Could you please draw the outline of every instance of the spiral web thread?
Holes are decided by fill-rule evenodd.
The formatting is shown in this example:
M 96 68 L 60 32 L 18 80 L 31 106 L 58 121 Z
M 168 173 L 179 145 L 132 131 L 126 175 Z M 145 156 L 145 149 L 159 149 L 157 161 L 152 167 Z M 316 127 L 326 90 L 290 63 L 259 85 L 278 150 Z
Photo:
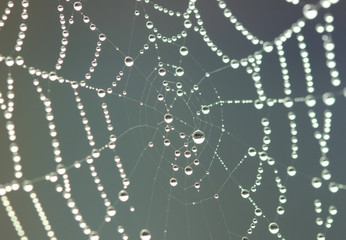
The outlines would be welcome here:
M 21 4 L 17 1 L 8 1 L 0 22 L 0 31 L 4 29 L 13 9 L 18 5 L 22 9 L 18 37 L 11 55 L 0 55 L 0 62 L 8 69 L 7 89 L 1 89 L 0 102 L 10 143 L 9 147 L 14 167 L 13 179 L 0 185 L 1 202 L 16 232 L 20 239 L 30 239 L 30 234 L 21 223 L 21 215 L 11 203 L 16 191 L 23 191 L 28 194 L 49 240 L 59 238 L 40 198 L 35 186 L 45 181 L 50 182 L 70 210 L 82 233 L 89 239 L 138 239 L 175 239 L 174 234 L 167 231 L 169 224 L 168 214 L 173 211 L 170 207 L 171 201 L 177 201 L 184 208 L 203 206 L 207 202 L 221 199 L 227 185 L 231 181 L 239 187 L 241 197 L 251 205 L 253 217 L 249 217 L 249 228 L 244 232 L 232 228 L 227 222 L 227 213 L 222 210 L 222 204 L 218 202 L 224 226 L 228 239 L 250 239 L 259 222 L 264 222 L 270 234 L 278 239 L 290 239 L 288 232 L 282 231 L 278 224 L 281 216 L 285 214 L 287 180 L 300 174 L 310 181 L 311 188 L 321 189 L 325 185 L 332 196 L 346 190 L 346 185 L 334 182 L 328 167 L 336 163 L 330 162 L 328 156 L 333 113 L 331 109 L 335 102 L 346 98 L 346 88 L 342 89 L 342 84 L 335 60 L 334 43 L 332 38 L 334 17 L 328 10 L 339 0 L 322 0 L 315 4 L 303 4 L 296 0 L 285 0 L 294 5 L 302 6 L 302 17 L 272 41 L 262 41 L 243 26 L 231 12 L 229 2 L 215 1 L 222 13 L 243 37 L 260 50 L 242 59 L 232 59 L 214 44 L 205 27 L 198 9 L 198 1 L 194 0 L 185 3 L 187 7 L 185 12 L 173 11 L 148 0 L 136 1 L 134 19 L 138 18 L 145 23 L 147 41 L 134 57 L 129 56 L 93 22 L 93 16 L 89 16 L 83 11 L 88 2 L 58 1 L 57 6 L 62 33 L 60 51 L 54 71 L 42 70 L 27 64 L 26 56 L 20 55 L 26 39 L 27 21 L 30 15 L 30 5 L 28 0 L 23 0 Z M 44 109 L 49 130 L 54 159 L 48 159 L 56 165 L 53 171 L 33 179 L 27 179 L 22 164 L 21 148 L 16 139 L 16 126 L 12 119 L 15 115 L 15 89 L 14 84 L 17 80 L 14 71 L 24 71 L 28 72 Z M 163 230 L 153 231 L 149 227 L 152 204 L 148 207 L 147 223 L 136 233 L 127 232 L 126 226 L 121 225 L 121 219 L 117 220 L 117 234 L 101 237 L 103 228 L 117 217 L 117 211 L 130 200 L 133 174 L 146 153 L 156 149 L 159 157 L 154 162 L 154 182 L 164 164 L 172 167 L 166 174 L 166 182 L 162 183 L 168 192 Z M 283 105 L 287 109 L 291 143 L 291 163 L 285 166 L 285 177 L 281 177 L 277 162 L 270 153 L 271 133 L 270 116 L 260 119 L 264 134 L 262 147 L 253 147 L 232 133 L 231 128 L 224 119 L 224 111 L 228 105 L 253 106 L 255 111 L 261 111 Z M 64 85 L 73 90 L 74 104 L 77 108 L 91 151 L 86 153 L 84 158 L 71 163 L 65 162 L 60 147 L 61 138 L 56 129 L 55 118 L 49 91 Z M 79 17 L 98 38 L 96 52 L 84 80 L 69 80 L 59 73 L 64 69 L 64 62 L 68 55 L 70 28 Z M 312 128 L 316 131 L 312 137 L 319 144 L 322 172 L 313 177 L 297 171 L 295 165 L 298 155 L 299 139 L 294 108 L 298 104 L 306 105 Z M 77 173 L 84 165 L 88 167 L 100 197 L 103 201 L 104 221 L 98 226 L 90 226 L 75 200 L 69 176 Z M 319 95 L 315 95 L 314 79 L 304 35 L 304 28 L 307 22 L 314 20 L 322 14 L 322 23 L 317 23 L 315 30 L 321 37 L 326 58 L 326 66 L 329 70 L 332 91 Z M 258 98 L 233 100 L 223 99 L 212 82 L 213 75 L 231 68 L 237 71 L 244 68 L 251 78 Z M 156 111 L 162 118 L 155 124 L 146 122 L 142 125 L 136 125 L 122 132 L 118 132 L 110 113 L 112 101 L 135 102 L 142 109 Z M 294 98 L 286 59 L 285 42 L 296 37 L 305 74 L 307 96 Z M 124 60 L 116 79 L 108 88 L 94 87 L 93 73 L 98 67 L 98 60 L 106 44 Z M 281 67 L 284 93 L 283 98 L 272 98 L 266 95 L 261 76 L 262 56 L 276 53 Z M 104 144 L 95 140 L 92 126 L 87 116 L 94 114 L 86 111 L 80 93 L 83 89 L 100 100 L 105 122 L 108 133 L 108 141 Z M 118 156 L 117 145 L 125 135 L 137 128 L 149 129 L 153 134 L 143 134 L 140 138 L 146 145 L 137 159 L 133 169 L 126 170 L 128 156 Z M 185 43 L 192 32 L 199 34 L 202 42 L 219 57 L 223 66 L 208 73 L 191 54 Z M 273 173 L 279 196 L 272 194 L 277 200 L 275 217 L 269 217 L 255 199 L 256 192 L 261 190 L 261 180 L 267 170 Z M 122 181 L 122 189 L 106 191 L 99 174 L 102 169 L 98 169 L 95 164 L 104 152 L 112 153 Z M 338 213 L 337 206 L 316 198 L 314 202 L 315 220 L 318 230 L 315 234 L 319 240 L 327 239 L 327 230 L 333 227 L 333 217 Z M 166 36 L 159 31 L 149 12 L 159 12 L 183 22 L 183 30 L 176 35 Z M 209 177 L 214 174 L 224 175 L 223 181 L 219 186 L 211 183 L 213 191 L 194 200 L 188 199 L 182 200 L 173 194 L 174 189 L 202 192 L 204 182 L 213 182 Z M 225 138 L 234 140 L 248 148 L 244 155 L 231 164 L 219 151 Z M 253 184 L 244 186 L 234 175 L 246 161 L 257 161 L 258 165 Z M 131 71 L 137 71 L 150 89 L 144 88 L 142 96 L 131 96 L 130 87 Z M 160 45 L 172 45 L 179 56 L 179 63 L 163 62 L 160 55 Z M 158 55 L 156 65 L 148 75 L 137 62 L 151 51 Z M 182 60 L 190 57 L 198 64 L 201 78 L 197 80 L 189 78 Z M 183 102 L 187 107 L 193 123 L 171 113 L 179 101 Z M 210 83 L 215 102 L 205 102 L 202 86 L 206 82 Z M 205 225 L 209 234 L 208 239 L 222 239 L 210 233 L 213 226 L 204 212 Z M 181 170 L 187 178 L 193 178 L 196 172 L 200 174 L 194 184 L 188 184 L 177 174 Z M 207 148 L 213 152 L 207 165 L 202 160 Z M 323 103 L 326 108 L 323 112 L 323 122 L 317 117 L 321 114 L 315 106 Z M 222 166 L 222 172 L 216 173 L 211 170 L 216 165 Z M 136 206 L 129 206 L 129 214 L 136 214 Z M 117 89 L 121 82 L 127 82 L 121 92 Z M 211 139 L 212 132 L 217 132 L 217 139 Z M 329 213 L 321 216 L 322 206 Z M 173 135 L 181 140 L 168 140 Z M 50 82 L 49 88 L 45 90 L 46 82 Z M 192 231 L 187 238 L 194 239 Z M 216 114 L 217 122 L 210 117 Z M 154 186 L 151 193 L 151 200 L 154 195 Z M 161 232 L 159 237 L 152 232 Z M 161 87 L 157 87 L 156 82 L 160 82 Z M 71 16 L 64 12 L 72 11 Z M 158 141 L 157 136 L 164 138 Z M 190 83 L 190 89 L 185 88 Z

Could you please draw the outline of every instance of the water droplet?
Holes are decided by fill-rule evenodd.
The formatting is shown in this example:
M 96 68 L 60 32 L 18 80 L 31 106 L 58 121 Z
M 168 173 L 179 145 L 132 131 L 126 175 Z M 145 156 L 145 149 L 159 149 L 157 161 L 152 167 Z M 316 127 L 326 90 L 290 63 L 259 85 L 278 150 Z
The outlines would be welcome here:
M 310 95 L 309 95 L 308 96 L 307 95 L 305 99 L 305 103 L 308 107 L 312 107 L 315 106 L 316 102 L 316 100 L 314 96 Z
M 134 62 L 135 61 L 131 58 L 133 57 L 128 56 L 126 58 L 125 56 L 124 62 L 127 67 L 129 67 L 133 66 Z
M 81 2 L 77 1 L 78 2 L 75 2 L 73 6 L 74 6 L 74 10 L 77 11 L 81 11 L 82 10 L 82 6 Z
M 66 173 L 66 169 L 64 165 L 62 164 L 58 164 L 56 168 L 58 174 L 62 175 Z
M 101 41 L 105 41 L 106 39 L 106 35 L 102 33 L 100 34 L 99 35 L 99 40 Z
M 251 146 L 248 150 L 248 152 L 249 156 L 254 157 L 257 153 L 256 149 L 252 147 Z
M 189 166 L 185 167 L 185 170 L 184 170 L 186 174 L 187 175 L 191 175 L 193 173 L 193 169 Z
M 198 144 L 202 144 L 205 140 L 205 136 L 203 132 L 201 130 L 197 130 L 193 133 L 193 137 L 192 135 L 194 143 Z
M 104 98 L 106 95 L 106 91 L 103 89 L 99 89 L 98 91 L 98 95 L 100 98 Z
M 159 101 L 163 101 L 164 100 L 164 96 L 162 94 L 158 94 L 157 98 L 158 98 Z
M 140 235 L 140 239 L 143 240 L 150 240 L 151 238 L 151 234 L 149 230 L 145 229 L 143 229 L 142 231 L 141 229 Z
M 279 215 L 283 215 L 285 211 L 285 210 L 282 206 L 278 206 L 277 208 L 277 212 Z
M 119 198 L 122 202 L 126 202 L 129 198 L 129 195 L 127 191 L 125 190 L 121 190 L 119 193 L 118 198 L 119 196 Z
M 231 60 L 231 63 L 230 64 L 233 69 L 237 69 L 240 65 L 239 61 L 235 59 Z
M 20 66 L 24 64 L 24 60 L 22 56 L 17 56 L 15 60 L 15 63 L 19 66 Z
M 180 46 L 180 53 L 182 56 L 186 56 L 188 53 L 188 48 L 186 46 L 182 46 L 181 48 Z
M 273 43 L 269 42 L 265 42 L 263 45 L 263 47 L 264 51 L 268 53 L 273 51 Z
M 262 214 L 262 210 L 260 208 L 256 208 L 255 211 L 254 211 L 256 216 L 261 216 Z
M 258 99 L 256 101 L 255 99 L 254 105 L 256 109 L 262 109 L 264 105 L 262 101 Z
M 170 185 L 174 187 L 177 186 L 178 182 L 176 178 L 171 178 L 170 181 Z
M 330 182 L 328 186 L 329 190 L 331 193 L 335 193 L 339 191 L 339 187 L 338 184 L 337 184 L 334 182 Z
M 165 76 L 166 74 L 166 69 L 162 68 L 161 67 L 158 71 L 159 75 L 161 76 Z
M 153 26 L 153 22 L 149 21 L 148 22 L 147 20 L 146 25 L 148 29 L 152 29 L 154 25 Z
M 113 206 L 109 206 L 107 209 L 107 214 L 110 216 L 115 216 L 116 212 L 115 208 Z
M 26 180 L 25 180 L 22 185 L 23 190 L 27 192 L 31 192 L 33 190 L 33 186 L 31 182 L 32 181 Z
M 275 234 L 277 234 L 279 231 L 279 225 L 277 223 L 273 222 L 269 224 L 268 228 L 270 233 Z
M 296 174 L 296 170 L 293 166 L 289 166 L 288 168 L 287 166 L 287 174 L 290 176 L 295 176 Z
M 306 18 L 310 20 L 316 18 L 318 14 L 318 10 L 316 6 L 317 5 L 311 4 L 306 4 L 303 8 L 303 13 Z
M 169 113 L 168 113 L 164 115 L 164 121 L 169 124 L 172 123 L 173 119 L 173 116 Z
M 317 240 L 325 240 L 325 235 L 322 233 L 318 233 L 317 236 Z
M 175 71 L 176 75 L 179 76 L 183 76 L 184 74 L 184 69 L 181 67 L 177 67 Z
M 188 150 L 187 149 L 184 153 L 184 155 L 186 158 L 190 158 L 191 156 L 191 152 Z
M 244 198 L 248 198 L 250 194 L 250 193 L 247 189 L 243 189 L 241 192 L 241 196 Z
M 334 104 L 336 100 L 335 101 L 335 97 L 333 93 L 329 92 L 325 93 L 324 93 L 322 97 L 323 98 L 323 102 L 328 106 L 330 106 Z
M 210 108 L 207 106 L 203 106 L 202 109 L 202 113 L 205 114 L 209 114 L 210 112 Z
M 190 20 L 188 19 L 184 21 L 184 27 L 187 28 L 191 28 L 192 24 Z
M 8 56 L 9 57 L 6 57 L 5 61 L 6 65 L 10 67 L 14 65 L 14 59 L 12 57 Z
M 99 240 L 99 234 L 98 236 L 97 232 L 93 231 L 89 234 L 89 239 L 92 240 Z

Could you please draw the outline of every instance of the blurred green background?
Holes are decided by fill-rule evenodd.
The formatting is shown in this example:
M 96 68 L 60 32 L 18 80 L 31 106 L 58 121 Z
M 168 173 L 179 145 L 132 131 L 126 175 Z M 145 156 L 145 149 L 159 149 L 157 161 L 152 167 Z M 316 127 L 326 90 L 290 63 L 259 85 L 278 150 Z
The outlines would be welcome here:
M 216 72 L 206 79 L 204 74 L 225 66 L 219 57 L 207 47 L 200 34 L 191 29 L 187 30 L 187 38 L 173 43 L 165 43 L 160 40 L 148 44 L 148 36 L 151 32 L 146 27 L 146 13 L 160 34 L 170 37 L 184 30 L 183 19 L 155 10 L 154 5 L 132 0 L 100 1 L 82 1 L 82 11 L 108 38 L 102 45 L 98 64 L 88 85 L 105 89 L 118 82 L 112 93 L 101 100 L 95 91 L 82 88 L 78 90 L 98 148 L 108 143 L 109 135 L 101 106 L 103 102 L 107 103 L 117 140 L 115 150 L 105 149 L 94 164 L 107 194 L 118 212 L 110 223 L 104 223 L 106 210 L 85 162 L 80 169 L 71 168 L 68 172 L 71 182 L 72 194 L 87 224 L 99 233 L 101 239 L 122 239 L 116 228 L 123 226 L 130 239 L 139 239 L 140 230 L 146 228 L 150 230 L 153 239 L 201 239 L 242 239 L 254 218 L 254 206 L 240 195 L 239 184 L 249 189 L 256 179 L 259 157 L 248 158 L 233 172 L 231 180 L 215 153 L 233 170 L 251 146 L 260 149 L 262 145 L 263 131 L 260 118 L 269 117 L 272 134 L 268 155 L 275 158 L 279 176 L 285 181 L 287 166 L 292 164 L 289 120 L 287 116 L 289 110 L 282 105 L 256 110 L 252 104 L 232 104 L 213 107 L 208 115 L 196 116 L 201 106 L 223 100 L 257 99 L 257 95 L 251 78 L 242 67 L 238 69 L 227 68 Z M 294 177 L 290 177 L 283 183 L 287 188 L 285 214 L 276 219 L 284 239 L 316 239 L 317 232 L 325 232 L 327 239 L 343 239 L 346 234 L 346 195 L 344 189 L 333 195 L 328 189 L 328 181 L 324 181 L 321 189 L 312 189 L 311 178 L 321 175 L 320 149 L 307 113 L 309 109 L 304 103 L 296 103 L 291 110 L 297 114 L 299 157 L 293 162 L 298 174 Z M 35 0 L 30 2 L 26 36 L 22 52 L 26 65 L 53 72 L 59 55 L 62 35 L 57 6 L 63 4 L 66 22 L 73 13 L 74 24 L 68 27 L 70 33 L 66 59 L 58 75 L 77 82 L 83 81 L 94 57 L 99 31 L 91 31 L 79 12 L 74 12 L 71 2 Z M 336 103 L 328 108 L 333 112 L 331 138 L 328 144 L 332 181 L 346 184 L 345 142 L 346 126 L 345 98 L 343 93 L 346 64 L 346 14 L 346 2 L 342 0 L 328 10 L 334 17 L 335 30 L 332 35 L 335 45 L 336 63 L 343 83 L 337 88 L 331 86 L 321 36 L 314 31 L 316 23 L 322 22 L 326 10 L 321 10 L 316 20 L 308 22 L 302 32 L 309 52 L 317 102 L 314 109 L 321 124 L 325 107 L 321 98 L 324 92 L 333 92 L 336 96 Z M 6 78 L 9 71 L 14 77 L 15 109 L 13 118 L 23 167 L 24 179 L 36 179 L 56 170 L 44 108 L 32 83 L 33 77 L 18 65 L 11 68 L 0 62 L 0 90 L 4 96 L 7 90 Z M 64 165 L 68 166 L 90 154 L 92 150 L 87 139 L 71 86 L 38 78 L 45 94 L 51 99 Z M 251 32 L 265 41 L 271 41 L 302 16 L 302 5 L 315 1 L 301 2 L 297 7 L 282 0 L 234 0 L 225 2 L 238 20 Z M 196 4 L 209 36 L 218 47 L 232 59 L 243 58 L 260 49 L 245 39 L 223 15 L 215 0 L 198 0 Z M 58 239 L 89 239 L 79 227 L 60 193 L 55 192 L 55 184 L 47 181 L 38 181 L 33 185 Z M 7 195 L 29 239 L 47 239 L 46 234 L 27 193 L 20 190 Z M 251 196 L 271 222 L 275 220 L 279 194 L 272 167 L 265 163 L 262 184 Z M 284 98 L 283 83 L 278 57 L 274 49 L 273 53 L 264 54 L 261 69 L 263 88 L 269 98 Z M 203 129 L 207 141 L 198 147 L 199 166 L 194 166 L 194 175 L 186 176 L 183 170 L 187 163 L 183 157 L 174 160 L 174 149 L 182 147 L 185 142 L 176 135 L 182 131 L 189 137 L 196 129 Z M 284 44 L 294 98 L 307 96 L 302 64 L 296 40 L 294 36 Z M 19 29 L 21 6 L 18 0 L 0 34 L 0 54 L 18 56 L 13 50 Z M 5 118 L 0 116 L 0 149 L 1 155 L 0 184 L 10 183 L 14 178 Z M 187 124 L 174 120 L 175 131 L 166 133 L 163 118 L 167 106 L 157 100 L 157 95 L 163 92 L 167 103 L 173 102 L 176 92 L 166 92 L 162 83 L 166 79 L 173 90 L 179 81 L 188 95 L 174 101 L 171 114 Z M 323 202 L 321 217 L 328 217 L 328 205 L 335 205 L 338 210 L 331 229 L 316 226 L 314 204 L 316 198 Z M 129 189 L 130 199 L 125 203 L 118 201 L 118 193 L 123 187 L 113 157 L 119 155 L 131 183 Z M 0 206 L 0 239 L 9 240 L 18 238 L 5 209 Z M 248 237 L 255 240 L 278 239 L 268 231 L 268 221 L 258 217 L 259 222 Z M 151 1 L 174 11 L 184 12 L 188 6 L 188 1 Z M 127 54 L 136 60 L 133 68 L 124 67 L 124 58 Z M 166 77 L 157 75 L 158 62 L 163 63 L 167 71 Z M 182 77 L 175 76 L 173 66 L 180 66 L 186 71 Z M 179 48 L 184 45 L 188 47 L 189 55 L 180 58 Z M 163 147 L 163 135 L 171 140 L 172 147 Z M 171 177 L 178 179 L 178 186 L 173 188 L 168 184 Z M 181 167 L 177 173 L 171 169 L 173 161 Z M 192 185 L 202 179 L 199 193 Z M 7 1 L 0 1 L 0 13 L 6 8 Z M 121 81 L 115 81 L 119 71 L 124 71 Z M 199 89 L 190 95 L 190 90 L 199 82 Z M 139 54 L 145 43 L 150 48 Z M 218 200 L 213 197 L 222 186 Z M 230 135 L 222 133 L 222 124 Z M 151 140 L 154 144 L 153 148 L 146 147 Z M 134 17 L 134 10 L 139 10 L 139 16 Z M 136 211 L 129 211 L 132 205 Z

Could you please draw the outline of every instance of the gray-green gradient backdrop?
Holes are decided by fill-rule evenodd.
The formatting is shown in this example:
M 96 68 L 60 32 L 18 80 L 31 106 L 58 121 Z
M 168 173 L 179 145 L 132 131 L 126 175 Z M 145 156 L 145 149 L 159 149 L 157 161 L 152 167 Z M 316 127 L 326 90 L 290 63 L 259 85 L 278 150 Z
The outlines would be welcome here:
M 286 167 L 292 164 L 289 120 L 287 119 L 288 109 L 281 105 L 257 110 L 250 104 L 231 104 L 212 108 L 210 114 L 201 117 L 205 122 L 194 119 L 193 115 L 203 105 L 221 100 L 255 99 L 257 95 L 251 78 L 243 68 L 235 70 L 231 68 L 216 72 L 199 85 L 200 95 L 193 93 L 189 103 L 177 100 L 170 112 L 195 128 L 176 122 L 175 129 L 189 135 L 198 128 L 205 130 L 207 146 L 199 157 L 200 165 L 195 167 L 193 176 L 186 176 L 181 169 L 174 174 L 169 162 L 174 160 L 172 148 L 163 148 L 164 124 L 159 125 L 167 108 L 157 100 L 158 91 L 162 91 L 162 81 L 166 79 L 173 83 L 180 81 L 187 92 L 209 72 L 224 66 L 220 58 L 208 48 L 199 34 L 190 29 L 186 41 L 180 40 L 171 45 L 158 40 L 158 51 L 152 43 L 147 51 L 138 57 L 139 51 L 147 41 L 148 31 L 145 26 L 144 9 L 160 32 L 168 37 L 176 34 L 184 28 L 182 18 L 171 17 L 154 9 L 153 5 L 131 0 L 84 0 L 83 11 L 109 39 L 103 43 L 97 67 L 89 84 L 99 88 L 109 88 L 120 70 L 124 75 L 111 94 L 102 99 L 107 103 L 116 135 L 120 136 L 115 151 L 105 150 L 94 163 L 109 198 L 116 207 L 117 213 L 111 223 L 104 224 L 105 208 L 85 162 L 80 169 L 69 170 L 73 196 L 85 220 L 92 229 L 99 230 L 101 239 L 122 239 L 116 228 L 122 224 L 130 239 L 139 239 L 139 231 L 144 228 L 150 229 L 154 240 L 164 239 L 165 230 L 167 240 L 241 239 L 246 233 L 254 216 L 252 205 L 240 195 L 238 184 L 248 188 L 255 182 L 259 157 L 246 159 L 234 172 L 231 180 L 226 181 L 228 175 L 216 157 L 212 163 L 209 175 L 202 180 L 199 194 L 194 188 L 185 189 L 203 176 L 211 163 L 217 145 L 217 153 L 231 170 L 237 165 L 250 146 L 261 149 L 263 134 L 261 117 L 269 117 L 272 131 L 268 154 L 275 158 L 281 179 L 286 180 Z M 281 232 L 286 239 L 315 239 L 318 232 L 325 228 L 317 227 L 313 201 L 317 198 L 323 201 L 322 217 L 327 217 L 329 204 L 334 204 L 338 209 L 332 228 L 326 231 L 327 239 L 346 239 L 346 194 L 343 190 L 331 195 L 325 181 L 319 190 L 311 188 L 311 177 L 320 176 L 322 168 L 319 164 L 320 150 L 307 114 L 309 108 L 303 103 L 296 103 L 292 109 L 297 115 L 299 158 L 293 162 L 298 172 L 296 176 L 287 180 L 285 214 L 277 219 Z M 66 58 L 59 76 L 80 82 L 88 70 L 94 55 L 99 33 L 90 31 L 89 25 L 83 23 L 81 15 L 73 11 L 72 3 L 54 0 L 30 0 L 28 29 L 21 54 L 25 60 L 25 64 L 42 70 L 53 71 L 59 55 L 62 35 L 57 8 L 59 2 L 64 5 L 66 21 L 73 12 L 75 23 L 69 27 L 70 34 Z M 325 107 L 321 98 L 323 93 L 330 91 L 336 94 L 336 102 L 330 109 L 333 114 L 331 137 L 329 144 L 330 169 L 335 182 L 346 184 L 345 137 L 346 102 L 341 90 L 345 87 L 346 67 L 346 0 L 341 1 L 329 10 L 335 18 L 335 30 L 332 35 L 335 45 L 336 61 L 342 83 L 339 88 L 331 87 L 321 37 L 314 29 L 317 22 L 322 22 L 325 10 L 321 10 L 316 20 L 308 22 L 303 31 L 309 52 L 317 102 L 314 108 L 322 124 Z M 0 66 L 0 89 L 3 94 L 7 91 L 6 78 L 9 70 L 14 78 L 15 108 L 14 119 L 25 179 L 37 179 L 56 169 L 43 105 L 32 83 L 33 77 L 20 67 L 9 68 L 1 61 Z M 45 92 L 51 99 L 64 164 L 67 166 L 86 157 L 91 151 L 70 85 L 38 78 Z M 302 16 L 302 6 L 313 1 L 302 1 L 300 5 L 294 6 L 282 0 L 226 0 L 227 4 L 239 21 L 251 32 L 265 41 L 271 41 Z M 217 46 L 232 58 L 241 59 L 261 48 L 250 44 L 225 17 L 214 0 L 198 0 L 196 3 L 208 34 Z M 69 240 L 89 239 L 82 232 L 61 195 L 55 191 L 55 184 L 45 181 L 38 181 L 33 185 L 58 239 Z M 7 194 L 29 238 L 35 240 L 48 239 L 27 193 L 20 190 Z M 102 102 L 95 91 L 79 88 L 79 92 L 96 142 L 96 148 L 108 143 L 108 134 L 101 106 Z M 274 221 L 279 194 L 272 167 L 265 164 L 262 185 L 251 195 L 269 219 Z M 282 75 L 276 51 L 263 55 L 262 81 L 267 97 L 284 98 Z M 284 46 L 294 97 L 307 96 L 303 69 L 296 38 L 292 37 Z M 16 56 L 14 47 L 18 32 L 21 11 L 20 2 L 16 1 L 6 25 L 0 32 L 0 54 Z M 5 120 L 1 113 L 0 122 L 0 184 L 10 183 L 14 178 Z M 183 58 L 181 64 L 185 71 L 184 77 L 174 77 L 171 67 L 165 77 L 158 77 L 154 69 L 158 65 L 157 54 L 163 63 L 179 65 L 179 48 L 182 44 L 189 48 L 189 55 Z M 116 199 L 122 185 L 118 170 L 113 160 L 115 154 L 120 156 L 126 172 L 130 176 L 129 201 L 123 204 Z M 3 206 L 0 206 L 0 240 L 13 240 L 18 238 Z M 268 230 L 268 222 L 259 217 L 259 222 L 248 239 L 264 240 L 276 239 Z M 186 0 L 157 0 L 152 1 L 175 11 L 184 12 L 188 5 Z M 114 49 L 113 42 L 125 55 L 138 56 L 132 69 L 124 67 L 124 56 Z M 183 145 L 183 141 L 173 134 L 167 133 L 175 149 Z M 221 133 L 221 110 L 226 130 L 233 135 L 225 134 L 218 143 Z M 177 188 L 170 188 L 169 180 L 174 175 L 179 181 Z M 218 200 L 212 195 L 225 183 Z M 0 0 L 0 13 L 6 8 L 6 0 Z M 166 93 L 166 101 L 172 101 L 174 93 Z M 134 20 L 136 5 L 141 14 Z M 194 206 L 190 203 L 212 197 Z M 155 146 L 151 150 L 147 146 L 152 139 Z M 179 157 L 179 165 L 183 167 L 185 159 Z M 128 91 L 126 97 L 118 97 L 124 90 Z M 135 206 L 135 212 L 129 212 L 130 206 Z

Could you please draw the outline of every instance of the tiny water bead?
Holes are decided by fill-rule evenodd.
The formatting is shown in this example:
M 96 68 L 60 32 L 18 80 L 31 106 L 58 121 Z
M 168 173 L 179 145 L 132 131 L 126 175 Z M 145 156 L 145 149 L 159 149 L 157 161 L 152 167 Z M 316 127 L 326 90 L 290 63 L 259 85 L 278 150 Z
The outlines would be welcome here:
M 77 1 L 76 1 L 73 6 L 75 11 L 81 11 L 82 10 L 82 6 L 81 2 Z
M 263 45 L 263 47 L 264 51 L 268 53 L 273 51 L 274 48 L 273 43 L 267 42 L 266 41 Z
M 106 40 L 107 38 L 105 34 L 101 33 L 100 35 L 99 33 L 99 40 L 102 42 Z
M 134 59 L 133 61 L 132 57 L 128 56 L 126 58 L 125 56 L 124 62 L 127 67 L 132 67 L 134 64 Z
M 262 214 L 262 210 L 260 208 L 256 208 L 255 211 L 254 211 L 256 216 L 261 216 Z
M 187 167 L 186 166 L 184 170 L 186 175 L 192 175 L 193 171 L 192 167 L 188 166 Z
M 255 148 L 251 147 L 248 149 L 248 152 L 249 156 L 253 157 L 256 156 L 257 152 Z
M 291 166 L 287 167 L 287 174 L 290 176 L 295 176 L 296 174 L 296 170 L 294 166 Z
M 192 135 L 192 136 L 194 143 L 198 144 L 202 144 L 205 140 L 205 136 L 203 132 L 200 130 L 196 130 Z
M 205 114 L 209 114 L 210 113 L 210 109 L 209 106 L 202 106 L 202 113 Z
M 311 20 L 317 17 L 318 13 L 318 10 L 316 5 L 312 4 L 306 4 L 303 8 L 303 13 L 306 18 L 310 20 Z
M 106 91 L 103 89 L 99 89 L 97 93 L 99 94 L 97 95 L 101 98 L 104 98 L 106 95 Z
M 150 240 L 151 238 L 151 234 L 149 230 L 147 229 L 142 229 L 140 233 L 140 239 L 143 240 Z
M 184 75 L 184 69 L 181 67 L 177 67 L 175 71 L 176 75 L 179 76 L 179 77 Z
M 176 178 L 171 178 L 170 181 L 170 185 L 174 187 L 177 186 L 178 182 Z
M 181 48 L 180 46 L 180 53 L 183 57 L 184 56 L 188 55 L 188 48 L 186 46 L 182 46 Z
M 324 101 L 325 105 L 330 106 L 332 106 L 335 102 L 336 101 L 335 96 L 333 93 L 329 92 L 325 93 L 322 95 L 323 103 Z
M 125 202 L 129 199 L 129 195 L 127 191 L 125 190 L 121 190 L 119 193 L 118 198 L 119 196 L 119 200 L 123 201 L 121 202 Z
M 173 118 L 172 114 L 168 113 L 164 115 L 164 121 L 168 124 L 172 123 L 173 122 Z
M 33 190 L 33 186 L 31 182 L 32 181 L 26 180 L 25 180 L 22 185 L 23 190 L 27 192 L 31 192 Z
M 14 60 L 11 56 L 7 56 L 9 57 L 6 57 L 5 61 L 6 65 L 10 67 L 14 65 L 15 61 Z
M 115 216 L 116 212 L 115 208 L 113 206 L 109 206 L 107 209 L 107 214 L 110 216 Z
M 269 224 L 268 228 L 270 233 L 275 234 L 277 234 L 279 231 L 279 225 L 277 223 L 273 222 Z
M 241 192 L 241 196 L 244 198 L 248 198 L 250 195 L 250 194 L 249 190 L 245 189 L 244 188 Z

